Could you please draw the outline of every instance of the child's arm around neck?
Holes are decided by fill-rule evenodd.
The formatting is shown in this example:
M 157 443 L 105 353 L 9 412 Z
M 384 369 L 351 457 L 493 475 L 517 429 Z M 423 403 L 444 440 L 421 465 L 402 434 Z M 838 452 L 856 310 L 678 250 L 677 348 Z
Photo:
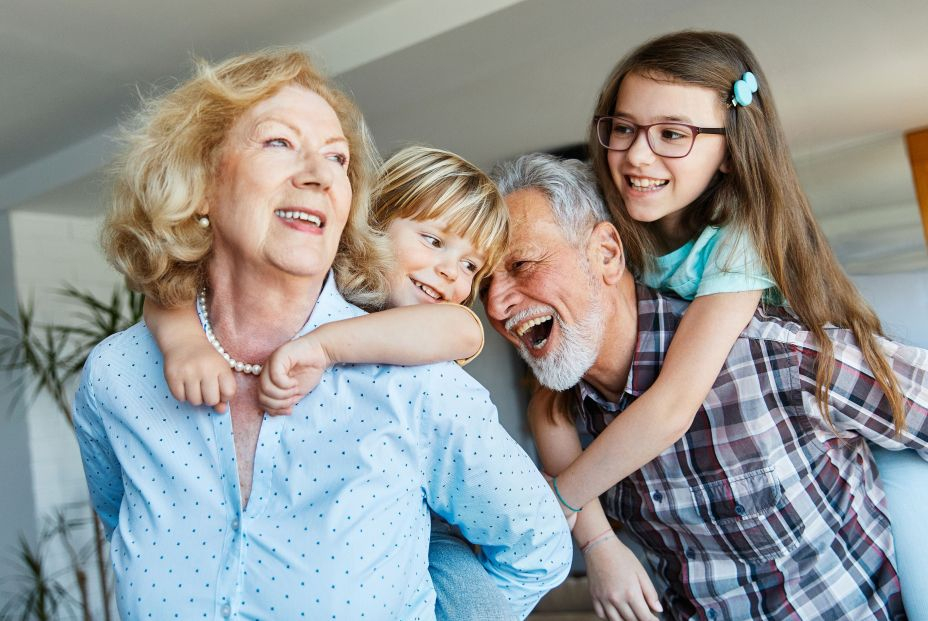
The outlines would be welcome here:
M 318 328 L 278 348 L 269 359 L 262 373 L 260 403 L 272 414 L 289 413 L 295 403 L 316 386 L 322 373 L 329 365 L 341 363 L 417 365 L 453 360 L 465 365 L 482 351 L 484 338 L 482 325 L 472 310 L 459 304 L 441 304 L 424 304 L 400 307 L 324 324 Z
M 655 383 L 618 416 L 575 461 L 558 476 L 558 487 L 564 499 L 573 506 L 583 506 L 652 460 L 680 439 L 690 427 L 694 417 L 715 382 L 733 345 L 752 317 L 760 301 L 761 290 L 703 295 L 692 302 L 684 315 L 669 347 L 659 375 Z

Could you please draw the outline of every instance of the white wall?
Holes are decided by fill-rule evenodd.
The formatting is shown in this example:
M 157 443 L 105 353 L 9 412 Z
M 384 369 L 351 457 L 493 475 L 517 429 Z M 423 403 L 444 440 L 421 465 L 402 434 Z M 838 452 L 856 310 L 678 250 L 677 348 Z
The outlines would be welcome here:
M 928 256 L 904 138 L 900 133 L 881 136 L 822 152 L 796 154 L 794 160 L 802 185 L 812 205 L 815 215 L 846 271 L 852 274 L 873 274 L 910 271 L 928 268 Z
M 0 576 L 9 576 L 13 571 L 14 561 L 12 555 L 21 535 L 34 544 L 37 534 L 33 493 L 33 477 L 30 465 L 29 429 L 27 420 L 23 413 L 12 409 L 18 396 L 11 383 L 19 376 L 9 372 L 0 371 L 0 386 L 3 390 L 0 396 L 0 497 L 2 501 L 2 520 L 3 526 L 0 530 Z M 14 256 L 9 213 L 0 211 L 0 308 L 14 317 L 17 309 L 16 282 L 14 268 Z
M 103 259 L 98 242 L 99 217 L 71 216 L 30 211 L 10 211 L 15 280 L 20 299 L 33 301 L 38 321 L 62 324 L 73 322 L 76 308 L 57 292 L 67 283 L 100 296 L 108 296 L 120 279 Z M 34 516 L 35 530 L 40 531 L 50 516 L 60 509 L 70 505 L 69 516 L 89 516 L 88 494 L 74 432 L 50 397 L 43 394 L 23 412 L 17 412 L 28 428 L 22 445 L 29 457 L 19 472 L 26 471 L 27 476 L 18 475 L 25 481 L 31 481 L 31 489 L 10 501 L 11 506 L 29 506 Z M 52 547 L 45 562 L 53 568 L 66 566 L 67 557 L 61 547 Z M 73 540 L 80 546 L 91 540 L 93 534 L 89 527 L 73 531 Z M 93 566 L 89 566 L 91 589 L 95 588 Z

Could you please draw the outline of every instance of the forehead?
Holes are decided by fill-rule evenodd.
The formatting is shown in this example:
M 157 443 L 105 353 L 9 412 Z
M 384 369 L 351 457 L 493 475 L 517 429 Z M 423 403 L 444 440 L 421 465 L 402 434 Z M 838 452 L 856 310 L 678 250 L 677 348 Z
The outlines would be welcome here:
M 560 244 L 567 243 L 560 226 L 556 221 L 548 199 L 543 193 L 535 189 L 523 189 L 512 193 L 505 197 L 510 217 L 510 235 L 508 255 L 535 248 L 544 248 Z
M 248 129 L 264 122 L 282 122 L 302 132 L 315 132 L 325 134 L 327 138 L 344 138 L 340 121 L 336 112 L 327 101 L 318 94 L 302 86 L 289 85 L 282 88 L 272 96 L 257 103 L 247 110 L 234 124 L 233 129 Z
M 634 72 L 624 76 L 617 95 L 614 113 L 629 117 L 639 123 L 659 122 L 663 120 L 676 120 L 698 124 L 714 123 L 718 125 L 722 124 L 724 113 L 723 105 L 718 94 L 710 88 L 666 79 L 659 75 L 650 77 Z

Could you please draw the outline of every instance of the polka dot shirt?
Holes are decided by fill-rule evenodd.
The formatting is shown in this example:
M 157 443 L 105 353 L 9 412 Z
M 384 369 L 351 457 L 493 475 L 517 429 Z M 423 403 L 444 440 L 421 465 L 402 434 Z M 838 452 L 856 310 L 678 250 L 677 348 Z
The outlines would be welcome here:
M 485 390 L 453 363 L 412 367 L 381 365 L 339 365 L 326 372 L 319 386 L 296 406 L 291 416 L 263 417 L 254 463 L 253 486 L 248 505 L 242 508 L 230 416 L 175 401 L 164 382 L 161 352 L 142 323 L 97 345 L 88 359 L 75 402 L 74 419 L 91 498 L 110 539 L 118 607 L 122 619 L 375 619 L 434 619 L 434 591 L 428 574 L 429 506 L 481 547 L 480 558 L 521 619 L 543 594 L 564 579 L 571 559 L 571 544 L 562 514 L 536 467 L 498 423 L 496 412 Z M 329 277 L 303 333 L 325 323 L 362 313 L 341 298 Z

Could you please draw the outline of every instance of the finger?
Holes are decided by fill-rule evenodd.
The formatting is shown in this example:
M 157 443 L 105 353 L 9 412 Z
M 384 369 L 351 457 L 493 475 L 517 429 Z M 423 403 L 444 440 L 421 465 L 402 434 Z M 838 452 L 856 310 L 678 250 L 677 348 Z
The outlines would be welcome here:
M 651 610 L 660 613 L 664 611 L 660 602 L 660 598 L 649 576 L 639 574 L 639 581 L 643 595 L 647 604 Z
M 636 596 L 632 597 L 628 603 L 633 615 L 631 618 L 640 621 L 656 621 L 656 617 L 652 612 L 643 595 L 639 593 Z
M 602 605 L 599 600 L 594 598 L 593 601 L 593 606 L 594 612 L 599 619 L 607 620 L 606 613 Z
M 211 407 L 214 406 L 220 402 L 220 392 L 218 378 L 214 378 L 212 379 L 205 379 L 201 380 L 200 385 L 201 396 L 204 404 Z
M 616 608 L 618 615 L 618 619 L 621 619 L 621 621 L 637 621 L 636 615 L 629 604 L 624 601 L 617 603 Z
M 273 374 L 269 371 L 261 374 L 259 381 L 260 392 L 272 399 L 286 399 L 292 397 L 295 393 L 294 387 L 279 386 L 273 379 Z
M 270 365 L 269 373 L 269 377 L 273 384 L 282 389 L 291 389 L 295 387 L 297 383 L 295 379 L 290 376 L 291 366 L 292 365 L 276 362 Z
M 200 383 L 197 381 L 188 381 L 184 383 L 186 396 L 188 402 L 195 406 L 202 405 L 202 397 L 200 391 Z
M 174 398 L 178 401 L 182 402 L 187 401 L 186 397 L 186 393 L 183 381 L 174 379 L 175 380 L 168 380 L 168 386 L 171 393 Z
M 603 608 L 606 616 L 604 618 L 610 621 L 626 621 L 621 614 L 613 604 L 607 601 L 603 603 Z
M 218 380 L 220 392 L 220 402 L 230 402 L 236 394 L 237 386 L 234 374 L 230 367 L 222 371 L 218 376 Z

